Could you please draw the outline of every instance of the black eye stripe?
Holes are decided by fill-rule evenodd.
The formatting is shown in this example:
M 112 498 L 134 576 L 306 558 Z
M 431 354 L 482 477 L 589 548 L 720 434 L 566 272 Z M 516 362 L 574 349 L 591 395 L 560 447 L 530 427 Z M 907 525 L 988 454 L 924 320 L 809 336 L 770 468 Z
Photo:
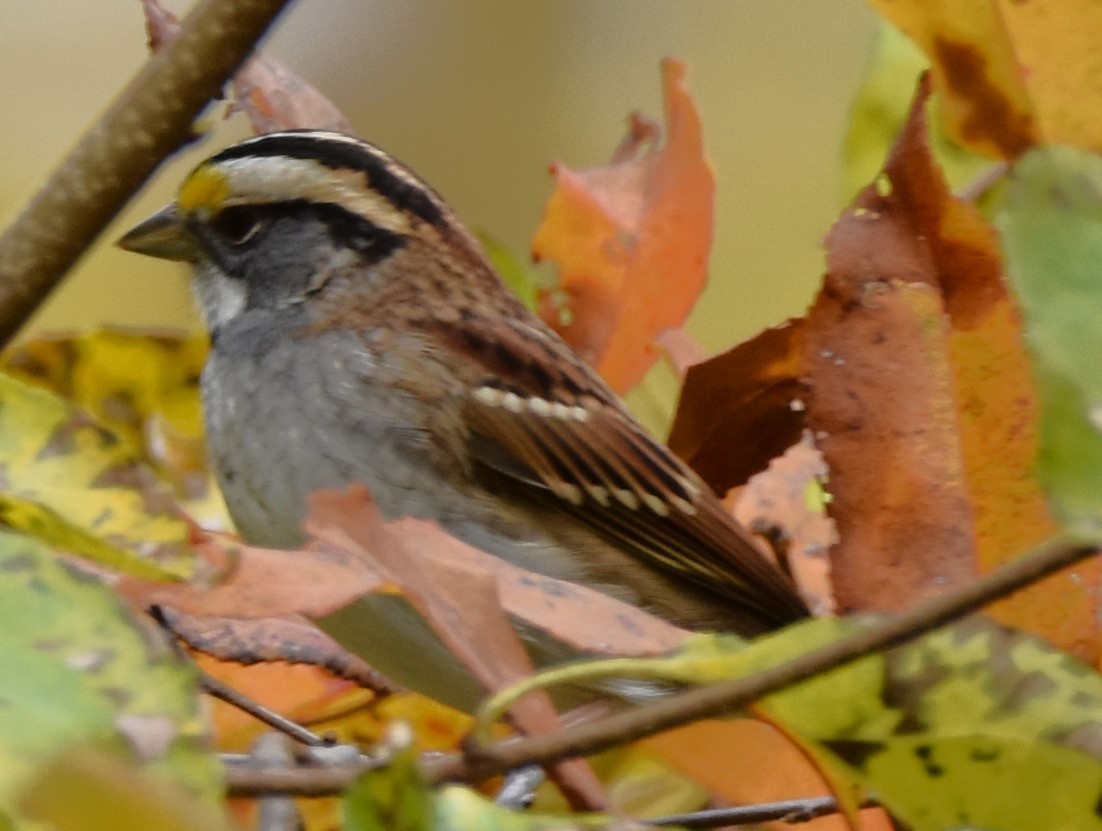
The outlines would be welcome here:
M 366 143 L 325 138 L 325 134 L 303 133 L 276 133 L 227 148 L 210 159 L 214 163 L 252 157 L 284 157 L 314 161 L 331 169 L 350 169 L 364 173 L 371 187 L 400 210 L 411 213 L 427 223 L 440 227 L 446 224 L 445 213 L 434 191 L 414 177 L 419 184 L 414 184 L 395 174 L 389 166 L 397 164 Z
M 272 220 L 271 212 L 258 210 L 252 206 L 231 206 L 221 211 L 210 220 L 210 227 L 226 241 L 235 246 L 243 245 L 256 238 L 265 225 Z
M 265 225 L 290 219 L 303 224 L 313 220 L 324 224 L 337 247 L 345 247 L 370 255 L 374 260 L 394 251 L 405 242 L 402 236 L 376 225 L 360 215 L 333 203 L 317 203 L 304 200 L 294 200 L 284 202 L 228 207 L 220 215 L 238 209 L 245 210 L 252 221 Z M 212 225 L 217 223 L 218 217 L 214 218 Z

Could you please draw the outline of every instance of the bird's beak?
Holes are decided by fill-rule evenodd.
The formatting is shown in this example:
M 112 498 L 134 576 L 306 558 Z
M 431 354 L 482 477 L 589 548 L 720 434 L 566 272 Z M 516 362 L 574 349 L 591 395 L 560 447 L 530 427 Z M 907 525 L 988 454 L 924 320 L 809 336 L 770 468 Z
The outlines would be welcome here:
M 200 250 L 198 242 L 194 236 L 187 228 L 175 204 L 170 204 L 141 222 L 117 240 L 116 244 L 124 250 L 173 261 L 194 262 L 200 258 Z

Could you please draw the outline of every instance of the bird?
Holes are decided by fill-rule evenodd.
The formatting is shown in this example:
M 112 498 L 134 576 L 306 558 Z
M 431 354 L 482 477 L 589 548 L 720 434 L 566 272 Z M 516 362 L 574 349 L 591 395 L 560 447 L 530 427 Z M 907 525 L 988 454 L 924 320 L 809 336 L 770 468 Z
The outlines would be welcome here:
M 643 428 L 595 371 L 505 287 L 477 241 L 439 194 L 408 167 L 374 145 L 348 135 L 315 129 L 267 133 L 227 147 L 202 162 L 183 180 L 172 203 L 138 224 L 117 242 L 126 250 L 190 265 L 192 289 L 211 344 L 200 382 L 210 458 L 235 527 L 246 542 L 279 549 L 301 546 L 308 495 L 319 489 L 366 484 L 384 517 L 427 518 L 479 549 L 540 574 L 587 585 L 689 629 L 758 635 L 800 620 L 810 614 L 797 589 L 691 469 Z M 440 683 L 411 682 L 424 645 L 411 637 L 412 615 L 380 600 L 375 650 L 400 654 L 363 656 L 398 683 L 449 693 Z

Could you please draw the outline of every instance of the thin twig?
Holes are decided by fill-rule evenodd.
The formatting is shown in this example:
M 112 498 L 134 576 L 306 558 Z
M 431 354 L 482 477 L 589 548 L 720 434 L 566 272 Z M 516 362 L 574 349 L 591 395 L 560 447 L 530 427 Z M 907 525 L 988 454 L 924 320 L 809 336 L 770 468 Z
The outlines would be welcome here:
M 107 112 L 82 139 L 24 211 L 0 237 L 0 344 L 8 342 L 119 210 L 168 155 L 193 138 L 193 120 L 229 79 L 289 0 L 203 0 L 183 22 L 179 36 L 163 50 L 154 55 Z
M 708 829 L 734 825 L 781 821 L 791 823 L 806 822 L 819 817 L 838 813 L 840 809 L 833 797 L 822 796 L 799 799 L 793 799 L 755 805 L 717 808 L 647 820 L 646 824 L 661 827 L 672 825 L 693 829 Z M 861 808 L 874 807 L 876 802 L 866 801 Z
M 976 178 L 968 183 L 955 194 L 957 198 L 970 203 L 976 203 L 984 197 L 997 185 L 1005 179 L 1009 170 L 1009 165 L 1004 162 L 996 162 L 983 169 Z
M 425 762 L 426 775 L 433 781 L 478 781 L 527 764 L 546 764 L 570 757 L 587 755 L 632 741 L 699 719 L 722 715 L 745 707 L 753 701 L 860 658 L 901 645 L 1014 592 L 1096 553 L 1096 548 L 1064 541 L 1049 545 L 967 585 L 962 586 L 846 638 L 754 675 L 686 692 L 655 704 L 566 729 L 554 735 L 515 739 L 480 748 L 468 757 L 450 756 Z M 227 783 L 233 795 L 254 795 L 276 791 L 311 796 L 340 793 L 363 769 L 363 765 L 350 765 L 343 768 L 330 767 L 321 772 L 313 770 L 287 770 L 268 778 L 258 772 L 227 770 Z
M 248 714 L 301 744 L 312 747 L 328 747 L 334 743 L 262 705 L 208 674 L 201 672 L 199 680 L 202 690 L 208 694 Z
M 302 797 L 329 797 L 342 794 L 357 777 L 378 765 L 365 759 L 355 763 L 339 766 L 299 766 L 294 768 L 261 770 L 248 765 L 226 765 L 225 777 L 228 787 L 228 797 L 256 797 L 275 794 Z
M 159 605 L 153 605 L 146 611 L 160 628 L 173 651 L 180 660 L 190 663 L 195 667 L 202 691 L 248 714 L 301 744 L 310 747 L 332 747 L 333 743 L 253 700 L 200 669 L 181 642 L 181 638 L 170 619 L 171 611 Z

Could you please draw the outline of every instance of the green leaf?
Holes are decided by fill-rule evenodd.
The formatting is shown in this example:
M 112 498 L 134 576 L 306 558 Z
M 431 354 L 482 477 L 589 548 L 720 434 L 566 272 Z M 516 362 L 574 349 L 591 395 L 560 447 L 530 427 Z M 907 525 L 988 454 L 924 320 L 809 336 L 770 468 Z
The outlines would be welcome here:
M 433 827 L 434 797 L 420 770 L 418 757 L 407 737 L 403 737 L 403 746 L 396 750 L 388 765 L 364 773 L 346 792 L 343 804 L 346 831 L 430 831 Z
M 219 766 L 206 748 L 207 728 L 199 709 L 197 679 L 193 668 L 180 662 L 159 638 L 153 638 L 105 586 L 73 570 L 35 541 L 19 535 L 0 532 L 0 667 L 0 707 L 5 715 L 0 721 L 0 813 L 13 814 L 19 790 L 58 754 L 79 745 L 91 745 L 144 763 L 148 769 L 182 784 L 201 799 L 213 803 L 220 794 Z
M 558 275 L 543 271 L 528 260 L 519 256 L 512 250 L 494 238 L 480 231 L 477 236 L 493 266 L 508 287 L 530 311 L 538 312 L 541 294 L 545 295 L 547 301 L 552 305 L 562 325 L 568 325 L 572 318 L 567 293 L 561 289 Z
M 537 311 L 539 292 L 547 282 L 533 266 L 518 256 L 509 248 L 489 235 L 479 232 L 478 237 L 491 263 L 509 288 L 530 311 Z
M 1102 819 L 1094 812 L 1102 783 L 1102 679 L 1094 671 L 1038 639 L 1006 630 L 978 616 L 887 653 L 867 657 L 759 701 L 753 708 L 796 738 L 836 785 L 852 784 L 878 801 L 914 831 L 964 827 L 1029 831 L 1038 828 L 1102 828 Z M 619 675 L 705 684 L 744 676 L 797 657 L 876 622 L 874 618 L 809 620 L 750 643 L 732 637 L 709 635 L 689 639 L 683 649 L 665 658 L 604 660 L 553 671 L 547 676 L 574 683 Z M 493 700 L 490 708 L 503 708 L 511 689 Z
M 1055 510 L 1069 531 L 1097 537 L 1102 527 L 1102 374 L 1099 370 L 1102 337 L 1102 158 L 1069 148 L 1052 147 L 1028 153 L 1015 168 L 998 220 L 1006 256 L 1006 270 L 1020 300 L 1040 395 L 1041 431 L 1038 471 Z
M 1102 679 L 1090 669 L 1035 638 L 1010 632 L 982 618 L 973 618 L 874 660 L 884 668 L 880 685 L 852 690 L 845 681 L 846 671 L 828 676 L 881 716 L 824 731 L 816 727 L 818 699 L 807 686 L 769 699 L 768 712 L 804 734 L 814 735 L 817 755 L 854 777 L 913 831 L 969 827 L 1013 831 L 1042 828 L 1102 829 L 1096 806 L 1102 783 L 1102 766 L 1098 758 L 1102 731 Z
M 51 828 L 67 831 L 234 831 L 220 804 L 209 800 L 196 800 L 187 790 L 113 754 L 83 747 L 66 753 L 43 768 L 21 795 L 20 804 L 24 815 Z
M 170 492 L 142 463 L 135 450 L 82 412 L 50 393 L 0 373 L 0 472 L 4 485 L 3 520 L 12 527 L 89 558 L 109 568 L 121 568 L 149 577 L 187 576 L 194 560 L 187 546 L 191 529 L 176 508 Z

